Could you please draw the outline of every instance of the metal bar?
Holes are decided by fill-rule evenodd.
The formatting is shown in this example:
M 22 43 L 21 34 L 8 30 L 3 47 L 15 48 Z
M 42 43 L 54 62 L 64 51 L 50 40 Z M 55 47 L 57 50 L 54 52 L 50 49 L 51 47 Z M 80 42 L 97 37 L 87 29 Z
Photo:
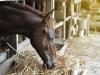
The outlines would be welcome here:
M 64 20 L 63 23 L 64 21 L 63 32 L 63 37 L 65 41 L 66 37 L 66 19 L 65 21 L 66 17 L 66 0 L 64 0 L 63 4 L 64 10 L 63 9 L 64 13 L 64 15 L 63 16 Z
M 16 50 L 18 47 L 18 34 L 16 34 L 16 48 L 17 46 Z
M 67 20 L 71 19 L 71 16 L 67 16 L 69 17 L 65 18 L 65 21 L 69 21 Z
M 35 8 L 35 0 L 33 0 L 33 8 Z
M 16 1 L 17 4 L 18 2 L 18 0 L 14 0 Z
M 51 3 L 52 9 L 55 9 L 55 0 L 50 0 L 53 2 Z M 55 10 L 52 15 L 53 18 L 55 18 Z
M 63 21 L 62 21 L 58 23 L 54 26 L 54 29 L 56 29 L 62 26 L 63 26 L 64 22 L 63 24 Z
M 62 20 L 61 22 L 57 23 L 54 28 L 55 29 L 59 28 L 59 27 L 63 26 L 64 22 Z M 65 21 L 69 21 L 67 20 L 71 19 L 71 16 L 67 16 L 69 17 L 65 18 Z
M 25 6 L 25 0 L 22 0 L 22 2 Z

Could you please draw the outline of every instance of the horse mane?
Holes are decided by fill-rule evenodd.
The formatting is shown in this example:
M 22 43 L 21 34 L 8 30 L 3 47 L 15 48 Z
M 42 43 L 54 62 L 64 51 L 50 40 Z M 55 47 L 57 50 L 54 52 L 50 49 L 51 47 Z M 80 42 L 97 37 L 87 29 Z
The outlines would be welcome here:
M 18 3 L 11 1 L 2 1 L 1 3 L 0 1 L 0 5 L 10 6 L 14 8 L 20 9 L 26 11 L 30 11 L 28 12 L 34 13 L 41 17 L 43 17 L 47 14 L 45 13 L 35 9 L 30 6 L 22 4 L 23 3 Z
M 8 6 L 18 9 L 26 11 L 37 14 L 39 16 L 44 18 L 46 15 L 46 13 L 44 12 L 42 12 L 31 7 L 32 6 L 21 4 L 23 3 L 17 3 L 13 1 L 2 1 L 1 0 L 0 5 Z M 45 21 L 48 23 L 48 27 L 49 26 L 53 25 L 54 28 L 54 24 L 56 24 L 55 18 L 54 20 L 50 15 L 50 17 L 48 21 Z

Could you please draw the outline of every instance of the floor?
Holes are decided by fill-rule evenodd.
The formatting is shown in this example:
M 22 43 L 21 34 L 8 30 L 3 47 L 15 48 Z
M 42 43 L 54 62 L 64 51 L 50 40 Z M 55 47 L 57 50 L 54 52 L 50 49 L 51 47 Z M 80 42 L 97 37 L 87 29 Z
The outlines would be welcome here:
M 82 57 L 83 58 L 85 62 L 85 65 L 86 69 L 85 67 L 86 75 L 100 75 L 100 35 L 98 34 L 92 35 L 94 34 L 90 35 L 87 37 L 75 38 L 72 40 L 68 42 L 70 42 L 68 48 L 67 54 L 71 55 L 75 58 L 79 58 Z

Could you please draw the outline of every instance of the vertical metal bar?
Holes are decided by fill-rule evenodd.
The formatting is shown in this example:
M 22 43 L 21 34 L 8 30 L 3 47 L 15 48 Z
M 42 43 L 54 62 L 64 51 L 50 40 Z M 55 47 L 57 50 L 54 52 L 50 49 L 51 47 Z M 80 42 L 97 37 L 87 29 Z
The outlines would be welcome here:
M 77 10 L 78 8 L 77 13 L 78 11 L 77 15 L 80 15 L 81 11 L 81 2 L 83 1 L 81 1 L 77 3 Z
M 71 0 L 71 5 L 70 3 L 71 7 L 70 9 L 71 11 L 70 10 L 71 16 L 69 29 L 69 38 L 71 38 L 74 36 L 71 37 L 71 28 L 73 23 L 74 15 L 74 4 L 73 0 Z
M 18 0 L 16 0 L 16 3 L 18 3 Z
M 25 0 L 22 0 L 22 3 L 25 4 Z
M 73 19 L 74 13 L 74 4 L 73 0 L 71 0 L 71 15 Z
M 64 20 L 63 23 L 64 21 L 63 30 L 63 38 L 66 39 L 66 0 L 64 0 L 63 5 L 64 10 L 63 8 L 64 15 L 63 16 Z
M 18 34 L 16 34 L 16 49 L 18 49 Z
M 35 8 L 35 0 L 33 0 L 33 8 Z
M 77 10 L 76 14 L 78 17 L 79 11 L 79 3 L 77 3 Z
M 46 7 L 45 8 L 47 13 L 47 7 L 48 9 L 47 2 L 49 0 L 46 0 Z
M 50 3 L 51 1 L 50 5 L 51 3 L 51 8 L 49 9 L 53 10 L 51 9 L 55 9 L 55 0 L 51 0 Z M 52 16 L 55 20 L 55 11 L 53 11 Z M 53 28 L 55 25 L 54 26 L 55 22 L 53 21 Z
M 89 31 L 90 23 L 90 14 L 87 14 L 88 25 L 87 26 L 87 35 L 89 35 Z
M 55 0 L 51 0 L 51 10 L 54 9 L 55 9 Z M 53 18 L 55 18 L 55 10 L 52 15 Z

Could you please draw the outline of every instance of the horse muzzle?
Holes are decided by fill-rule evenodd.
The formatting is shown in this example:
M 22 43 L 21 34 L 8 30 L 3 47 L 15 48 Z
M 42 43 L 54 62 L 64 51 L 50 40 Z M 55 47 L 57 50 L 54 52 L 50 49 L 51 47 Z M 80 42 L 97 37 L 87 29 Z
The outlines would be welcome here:
M 48 63 L 44 63 L 43 66 L 45 69 L 53 69 L 55 67 L 54 63 L 50 62 L 46 62 Z
M 53 69 L 54 68 L 54 64 L 51 54 L 47 51 L 45 51 L 46 60 L 45 58 L 44 62 L 43 67 L 47 69 Z

